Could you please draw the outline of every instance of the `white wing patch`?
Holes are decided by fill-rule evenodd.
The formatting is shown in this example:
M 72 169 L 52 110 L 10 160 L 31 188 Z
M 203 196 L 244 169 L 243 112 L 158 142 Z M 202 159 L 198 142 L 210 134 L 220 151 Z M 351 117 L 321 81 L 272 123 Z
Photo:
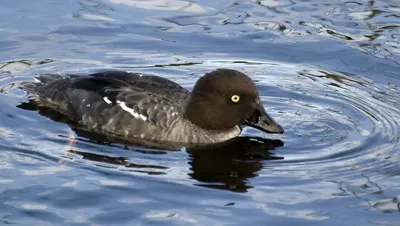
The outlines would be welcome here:
M 42 83 L 40 80 L 35 77 L 34 78 L 35 83 Z
M 109 97 L 103 97 L 103 99 L 107 104 L 111 104 L 113 102 L 107 98 Z
M 147 117 L 139 113 L 134 111 L 134 109 L 128 107 L 125 103 L 126 102 L 122 102 L 118 100 L 115 102 L 120 105 L 119 106 L 123 109 L 123 110 L 128 112 L 136 118 L 139 119 L 139 118 L 143 120 L 144 121 L 148 120 L 147 119 Z

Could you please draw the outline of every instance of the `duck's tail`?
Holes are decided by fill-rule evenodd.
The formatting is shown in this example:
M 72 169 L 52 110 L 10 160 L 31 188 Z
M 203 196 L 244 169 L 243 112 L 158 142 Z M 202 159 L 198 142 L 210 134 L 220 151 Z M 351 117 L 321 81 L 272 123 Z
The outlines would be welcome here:
M 62 112 L 67 112 L 68 108 L 68 96 L 66 92 L 68 88 L 70 83 L 70 79 L 68 77 L 64 77 L 58 74 L 43 74 L 35 78 L 34 81 L 27 82 L 23 82 L 20 84 L 20 88 L 25 91 L 29 93 L 30 100 L 34 102 L 39 106 L 43 106 L 48 107 L 54 110 Z
M 24 90 L 30 94 L 34 96 L 38 95 L 44 92 L 42 92 L 44 87 L 46 87 L 46 85 L 52 82 L 63 78 L 61 75 L 57 74 L 43 74 L 39 76 L 34 78 L 34 81 L 24 82 L 21 83 L 20 86 L 21 89 Z

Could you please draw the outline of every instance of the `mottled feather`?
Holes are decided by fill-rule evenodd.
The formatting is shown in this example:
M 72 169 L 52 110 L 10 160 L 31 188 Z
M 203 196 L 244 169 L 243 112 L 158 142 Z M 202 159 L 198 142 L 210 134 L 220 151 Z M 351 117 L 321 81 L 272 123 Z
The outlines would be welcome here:
M 75 76 L 63 77 L 59 75 L 51 74 L 42 75 L 36 78 L 41 82 L 35 83 L 26 83 L 22 84 L 23 88 L 32 94 L 35 100 L 40 104 L 49 107 L 66 114 L 73 120 L 77 120 L 81 124 L 89 126 L 93 129 L 109 133 L 117 134 L 123 132 L 121 135 L 128 136 L 136 134 L 139 136 L 145 137 L 151 134 L 158 134 L 160 129 L 167 133 L 170 127 L 175 121 L 180 120 L 183 116 L 184 110 L 182 108 L 188 100 L 190 93 L 185 89 L 173 82 L 160 77 L 149 75 L 142 75 L 137 73 L 117 72 L 106 72 L 104 73 L 98 73 L 87 76 Z M 118 128 L 126 128 L 125 131 L 118 131 Z

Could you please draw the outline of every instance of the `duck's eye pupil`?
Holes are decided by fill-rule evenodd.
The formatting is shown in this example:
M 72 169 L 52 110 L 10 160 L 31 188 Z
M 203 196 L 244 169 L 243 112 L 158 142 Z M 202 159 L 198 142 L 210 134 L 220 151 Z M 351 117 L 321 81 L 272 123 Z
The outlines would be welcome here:
M 239 102 L 240 98 L 238 95 L 233 95 L 231 98 L 231 100 L 235 103 Z

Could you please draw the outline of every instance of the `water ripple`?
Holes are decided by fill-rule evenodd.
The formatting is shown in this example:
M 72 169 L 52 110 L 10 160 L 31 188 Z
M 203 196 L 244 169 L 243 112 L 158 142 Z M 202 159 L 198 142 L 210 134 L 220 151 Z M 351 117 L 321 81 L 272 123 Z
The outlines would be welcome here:
M 33 5 L 27 0 L 21 0 L 19 5 L 12 1 L 3 1 L 0 10 L 2 18 L 0 48 L 0 144 L 0 224 L 40 225 L 61 223 L 85 225 L 180 224 L 195 223 L 202 225 L 230 224 L 273 225 L 337 225 L 344 222 L 354 225 L 398 225 L 400 200 L 400 154 L 399 22 L 399 3 L 395 0 L 368 1 L 284 0 L 192 0 L 103 0 L 37 1 Z M 108 69 L 160 74 L 191 89 L 200 75 L 220 67 L 235 68 L 248 74 L 256 81 L 264 107 L 286 129 L 284 134 L 266 134 L 253 129 L 245 129 L 243 137 L 226 145 L 197 150 L 166 151 L 104 142 L 81 135 L 72 146 L 68 125 L 50 120 L 36 112 L 14 107 L 27 100 L 25 94 L 16 88 L 18 83 L 40 73 L 87 73 Z

